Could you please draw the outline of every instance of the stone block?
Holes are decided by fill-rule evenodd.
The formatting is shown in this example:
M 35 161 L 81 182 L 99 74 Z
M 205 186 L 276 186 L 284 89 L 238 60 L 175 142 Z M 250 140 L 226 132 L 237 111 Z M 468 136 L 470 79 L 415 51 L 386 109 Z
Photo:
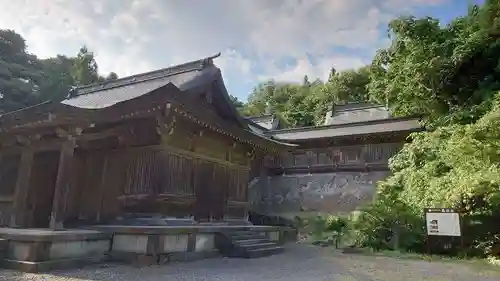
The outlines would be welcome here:
M 138 255 L 136 260 L 136 264 L 140 266 L 149 266 L 158 264 L 158 258 L 157 256 L 149 255 Z
M 140 254 L 146 254 L 147 252 L 148 236 L 146 235 L 121 234 L 116 234 L 113 239 L 112 247 L 112 251 L 123 252 L 130 252 Z
M 267 237 L 272 241 L 276 241 L 275 242 L 280 240 L 280 232 L 278 231 L 271 231 L 267 233 Z
M 110 235 L 95 231 L 85 230 L 71 230 L 59 231 L 28 229 L 2 229 L 0 231 L 3 235 L 6 242 L 4 244 L 4 256 L 1 262 L 1 266 L 26 272 L 37 272 L 55 269 L 72 268 L 79 267 L 86 264 L 100 262 L 106 259 L 106 253 L 108 252 L 110 243 Z
M 215 245 L 214 238 L 215 240 L 214 234 L 208 234 L 210 233 L 202 234 L 200 233 L 196 235 L 195 250 L 197 252 L 207 252 L 212 251 L 215 249 Z
M 27 261 L 36 261 L 32 256 L 32 252 L 34 251 L 35 243 L 31 242 L 10 241 L 8 245 L 8 249 L 6 254 L 6 258 L 14 260 Z
M 107 240 L 85 240 L 83 241 L 53 242 L 50 248 L 50 259 L 71 258 L 75 258 L 79 257 L 99 255 L 103 255 L 109 250 L 109 246 L 110 242 Z
M 164 241 L 163 248 L 163 253 L 183 252 L 187 252 L 188 246 L 188 234 L 181 234 L 177 235 L 167 235 L 163 237 Z

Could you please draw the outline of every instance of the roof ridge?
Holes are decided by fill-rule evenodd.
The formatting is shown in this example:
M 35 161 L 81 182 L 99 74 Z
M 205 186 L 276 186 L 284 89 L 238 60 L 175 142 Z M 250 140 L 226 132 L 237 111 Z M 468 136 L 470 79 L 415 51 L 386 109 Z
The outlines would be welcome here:
M 168 67 L 147 72 L 136 74 L 113 80 L 100 82 L 82 86 L 76 88 L 77 94 L 76 96 L 85 95 L 93 92 L 111 88 L 119 87 L 135 83 L 142 82 L 155 79 L 160 78 L 191 71 L 197 70 L 201 70 L 208 66 L 213 65 L 213 59 L 218 57 L 222 54 L 220 52 L 215 55 L 192 61 L 181 64 L 175 65 Z
M 382 108 L 386 109 L 386 106 L 382 105 L 366 105 L 368 106 L 358 107 L 354 107 L 348 108 L 350 107 L 344 108 L 338 108 L 335 110 L 341 112 L 350 111 L 356 111 L 365 109 L 376 108 Z
M 265 114 L 252 116 L 244 117 L 244 118 L 252 120 L 250 119 L 253 119 L 267 117 L 275 117 L 275 114 L 271 113 L 269 114 Z
M 416 119 L 420 119 L 421 116 L 415 115 L 416 116 L 412 115 L 408 116 L 392 117 L 382 119 L 378 119 L 352 122 L 348 123 L 334 124 L 314 126 L 298 127 L 293 128 L 275 129 L 268 131 L 271 133 L 276 133 L 285 132 L 292 131 L 290 132 L 297 131 L 309 131 L 319 129 L 324 129 L 344 127 L 351 127 L 363 125 L 379 124 L 395 122 L 400 121 L 404 121 Z

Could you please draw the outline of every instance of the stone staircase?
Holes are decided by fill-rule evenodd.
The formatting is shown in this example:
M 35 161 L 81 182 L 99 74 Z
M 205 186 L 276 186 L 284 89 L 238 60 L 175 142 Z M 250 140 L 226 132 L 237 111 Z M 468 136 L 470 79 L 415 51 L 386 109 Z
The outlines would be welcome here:
M 216 246 L 223 255 L 228 257 L 251 258 L 256 258 L 268 256 L 283 252 L 284 248 L 277 243 L 271 240 L 262 233 L 251 230 L 241 230 L 237 231 L 232 231 L 218 234 L 215 240 Z

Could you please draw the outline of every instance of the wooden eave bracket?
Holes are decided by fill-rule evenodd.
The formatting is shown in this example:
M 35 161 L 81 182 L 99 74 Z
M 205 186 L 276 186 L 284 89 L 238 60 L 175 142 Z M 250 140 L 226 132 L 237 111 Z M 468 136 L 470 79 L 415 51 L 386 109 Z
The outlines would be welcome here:
M 157 132 L 160 134 L 166 134 L 170 135 L 173 134 L 175 128 L 176 120 L 175 115 L 172 114 L 171 107 L 172 107 L 171 103 L 166 103 L 164 108 L 163 111 L 161 111 L 157 112 L 156 116 L 157 124 Z
M 247 152 L 247 156 L 251 158 L 249 159 L 253 160 L 255 157 L 255 149 L 253 149 L 249 152 Z
M 27 137 L 19 135 L 17 135 L 16 138 L 16 143 L 17 143 L 24 146 L 29 146 L 31 144 L 31 140 Z

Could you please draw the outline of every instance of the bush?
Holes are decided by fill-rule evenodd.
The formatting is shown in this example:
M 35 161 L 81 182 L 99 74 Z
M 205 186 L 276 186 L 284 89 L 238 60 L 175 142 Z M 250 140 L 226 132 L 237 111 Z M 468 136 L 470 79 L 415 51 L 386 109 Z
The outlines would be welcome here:
M 421 251 L 424 249 L 425 237 L 425 223 L 422 217 L 415 213 L 410 211 L 408 207 L 402 204 L 391 204 L 380 200 L 363 209 L 351 217 L 350 223 L 350 227 L 354 240 L 355 245 L 359 247 L 367 247 L 376 250 L 396 250 L 403 249 L 409 251 Z
M 314 244 L 325 245 L 335 244 L 337 248 L 342 238 L 346 233 L 348 224 L 348 220 L 344 218 L 332 215 L 318 215 L 308 220 L 313 240 L 315 240 Z

